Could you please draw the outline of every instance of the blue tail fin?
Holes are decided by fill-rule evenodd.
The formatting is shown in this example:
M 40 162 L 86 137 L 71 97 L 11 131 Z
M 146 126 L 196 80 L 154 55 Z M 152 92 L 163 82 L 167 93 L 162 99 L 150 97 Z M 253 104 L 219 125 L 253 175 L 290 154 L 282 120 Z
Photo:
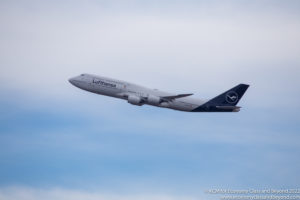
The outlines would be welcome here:
M 246 84 L 239 84 L 233 88 L 221 94 L 205 103 L 194 110 L 192 111 L 197 112 L 223 112 L 230 112 L 235 111 L 235 109 L 240 107 L 236 107 L 237 104 L 242 97 L 248 88 L 250 86 Z
M 249 85 L 243 84 L 239 84 L 233 88 L 210 100 L 206 103 L 209 104 L 211 106 L 233 106 L 237 105 L 237 104 L 242 97 L 246 91 L 248 89 Z

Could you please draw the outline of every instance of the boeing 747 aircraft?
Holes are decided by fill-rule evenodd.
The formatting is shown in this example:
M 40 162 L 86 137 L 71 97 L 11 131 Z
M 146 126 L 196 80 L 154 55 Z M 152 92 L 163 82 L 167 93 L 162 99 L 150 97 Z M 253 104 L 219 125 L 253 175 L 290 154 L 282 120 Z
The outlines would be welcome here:
M 154 89 L 150 89 L 139 85 L 127 82 L 99 76 L 87 74 L 82 74 L 78 76 L 70 79 L 69 78 L 69 82 L 75 86 L 81 89 L 98 94 L 123 99 L 128 101 L 128 103 L 139 106 L 146 104 L 150 105 L 182 111 L 193 112 L 239 112 L 241 107 L 236 106 L 239 101 L 250 85 L 244 84 L 240 84 L 225 92 L 209 100 L 203 100 L 189 97 L 194 94 L 172 94 Z

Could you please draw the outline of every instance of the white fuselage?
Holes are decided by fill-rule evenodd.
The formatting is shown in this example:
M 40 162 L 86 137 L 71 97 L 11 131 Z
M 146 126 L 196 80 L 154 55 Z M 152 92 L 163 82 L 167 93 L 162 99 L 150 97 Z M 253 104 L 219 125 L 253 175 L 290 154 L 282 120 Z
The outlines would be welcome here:
M 141 105 L 145 104 L 177 110 L 184 111 L 191 111 L 204 104 L 206 101 L 189 97 L 184 97 L 173 99 L 169 101 L 155 101 L 161 97 L 172 96 L 177 95 L 161 91 L 155 89 L 151 89 L 131 83 L 105 77 L 87 74 L 82 74 L 82 75 L 69 79 L 70 82 L 77 87 L 87 91 L 99 94 L 122 99 L 126 100 L 130 103 L 136 105 Z M 150 99 L 154 99 L 151 102 Z

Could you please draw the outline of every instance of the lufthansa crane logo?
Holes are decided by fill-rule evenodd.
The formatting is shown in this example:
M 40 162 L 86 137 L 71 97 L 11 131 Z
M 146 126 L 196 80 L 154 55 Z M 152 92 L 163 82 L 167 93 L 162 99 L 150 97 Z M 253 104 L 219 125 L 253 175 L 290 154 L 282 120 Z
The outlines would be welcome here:
M 238 100 L 238 94 L 236 93 L 237 92 L 231 91 L 227 93 L 226 96 L 226 100 L 227 102 L 232 104 L 237 102 Z

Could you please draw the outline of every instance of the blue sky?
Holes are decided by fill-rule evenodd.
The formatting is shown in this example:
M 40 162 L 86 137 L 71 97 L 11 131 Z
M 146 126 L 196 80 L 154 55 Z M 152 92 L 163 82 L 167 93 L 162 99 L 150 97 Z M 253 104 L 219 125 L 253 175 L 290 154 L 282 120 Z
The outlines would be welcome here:
M 0 199 L 181 199 L 218 199 L 218 196 L 205 194 L 203 190 L 215 188 L 243 189 L 254 188 L 299 188 L 300 148 L 299 86 L 300 62 L 300 18 L 298 1 L 253 1 L 249 2 L 231 1 L 119 1 L 54 1 L 50 2 L 36 1 L 1 1 L 0 6 L 0 93 Z M 67 79 L 84 72 L 97 74 L 130 81 L 143 85 L 176 93 L 191 92 L 200 98 L 211 98 L 237 84 L 243 82 L 251 85 L 240 104 L 244 108 L 238 113 L 187 113 L 146 106 L 136 107 L 123 101 L 84 92 L 69 84 Z

